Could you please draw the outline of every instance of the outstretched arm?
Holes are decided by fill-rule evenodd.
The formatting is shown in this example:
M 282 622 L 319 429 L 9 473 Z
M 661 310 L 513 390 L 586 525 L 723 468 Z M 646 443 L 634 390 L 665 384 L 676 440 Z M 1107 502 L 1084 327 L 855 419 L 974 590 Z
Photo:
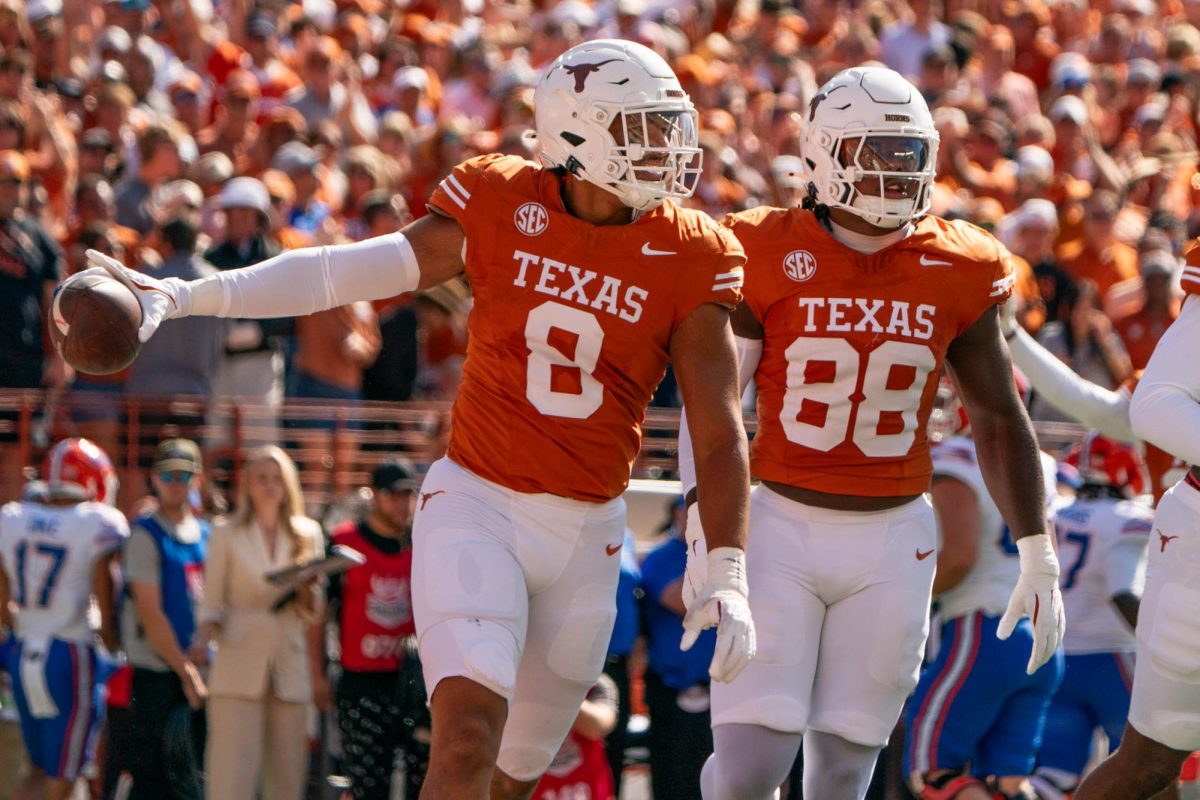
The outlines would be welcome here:
M 1133 431 L 1143 439 L 1193 465 L 1200 464 L 1200 360 L 1194 352 L 1200 340 L 1200 299 L 1192 297 L 1186 301 L 1178 319 L 1170 326 L 1159 341 L 1133 395 L 1130 412 Z
M 1033 388 L 1052 405 L 1089 427 L 1097 430 L 1106 437 L 1129 443 L 1137 442 L 1129 417 L 1130 396 L 1126 390 L 1112 391 L 1084 379 L 1022 329 L 1018 328 L 1008 342 L 1013 361 L 1032 384 Z
M 200 315 L 240 318 L 269 318 L 301 316 L 358 301 L 381 299 L 438 284 L 463 272 L 463 231 L 456 221 L 433 212 L 396 233 L 350 244 L 306 248 L 289 251 L 249 268 L 221 272 L 196 281 L 157 280 L 127 268 L 103 254 L 88 250 L 88 264 L 104 269 L 134 290 L 143 307 L 143 322 L 138 335 L 145 342 L 164 319 Z

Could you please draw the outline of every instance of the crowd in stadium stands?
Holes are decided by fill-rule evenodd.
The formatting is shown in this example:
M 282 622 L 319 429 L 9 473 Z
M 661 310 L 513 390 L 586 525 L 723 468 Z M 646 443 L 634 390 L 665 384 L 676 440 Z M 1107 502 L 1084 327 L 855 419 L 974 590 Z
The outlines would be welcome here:
M 121 458 L 122 400 L 187 395 L 238 397 L 275 425 L 285 397 L 341 402 L 453 398 L 465 349 L 471 288 L 459 279 L 413 296 L 346 306 L 295 320 L 228 320 L 198 317 L 166 322 L 129 369 L 111 376 L 76 375 L 47 344 L 44 327 L 53 288 L 96 248 L 155 276 L 192 278 L 253 265 L 285 249 L 357 240 L 392 231 L 427 212 L 425 200 L 452 166 L 478 153 L 534 154 L 531 96 L 541 68 L 573 43 L 601 37 L 632 38 L 665 56 L 700 110 L 703 172 L 691 204 L 715 216 L 764 204 L 797 205 L 807 193 L 798 137 L 817 86 L 845 66 L 878 61 L 911 78 L 929 102 L 941 139 L 933 213 L 990 229 L 1018 258 L 1019 323 L 1076 372 L 1102 387 L 1116 388 L 1140 370 L 1179 309 L 1178 277 L 1187 241 L 1200 234 L 1200 2 L 1190 0 L 222 0 L 0 0 L 0 389 L 47 388 L 75 397 L 74 428 Z M 164 537 L 186 528 L 182 543 L 208 542 L 209 592 L 195 622 L 208 637 L 207 611 L 269 606 L 270 594 L 213 568 L 238 525 L 276 529 L 260 498 L 294 495 L 294 466 L 282 451 L 266 450 L 253 463 L 274 473 L 275 487 L 252 486 L 233 505 L 232 523 L 209 532 L 174 492 L 201 470 L 186 454 L 150 471 L 157 513 L 140 517 L 124 559 L 138 618 L 126 624 L 135 722 L 139 695 L 165 699 L 140 733 L 194 723 L 171 709 L 208 706 L 209 782 L 216 771 L 230 799 L 257 780 L 258 763 L 302 780 L 304 710 L 310 702 L 340 718 L 345 770 L 356 797 L 380 797 L 381 772 L 361 764 L 403 750 L 411 787 L 418 785 L 422 760 L 421 695 L 404 663 L 416 656 L 398 634 L 385 659 L 340 648 L 344 682 L 335 699 L 326 679 L 324 636 L 307 636 L 309 662 L 250 686 L 255 669 L 186 673 L 184 655 L 203 663 L 205 635 L 173 644 L 138 587 L 154 586 Z M 618 627 L 607 677 L 587 700 L 557 766 L 604 760 L 605 731 L 626 737 L 631 662 L 646 660 L 632 644 L 642 590 L 655 797 L 697 797 L 698 769 L 710 747 L 704 648 L 678 653 L 683 516 L 672 509 L 662 547 L 630 565 L 625 625 Z M 390 557 L 404 550 L 414 491 L 408 466 L 375 477 L 376 500 L 361 522 L 326 535 L 356 538 Z M 269 635 L 303 651 L 301 626 L 326 612 L 314 587 L 305 586 Z M 410 625 L 402 569 L 377 587 L 341 580 L 330 599 L 379 590 L 391 622 Z M 108 787 L 125 771 L 151 787 L 164 776 L 118 760 L 141 746 L 110 730 Z M 307 523 L 284 526 L 278 560 L 282 564 L 319 545 Z M 3 433 L 4 501 L 15 500 L 18 450 Z M 375 662 L 407 676 L 389 697 L 376 697 Z M 1030 407 L 1035 420 L 1067 419 L 1035 394 Z M 585 771 L 596 792 L 613 792 L 612 775 Z M 266 740 L 244 726 L 248 713 L 268 718 Z M 355 724 L 387 727 L 393 739 L 364 738 Z M 669 378 L 656 403 L 678 405 Z M 175 796 L 199 797 L 199 789 L 181 780 Z M 275 781 L 266 797 L 296 796 Z M 595 797 L 547 790 L 537 798 Z

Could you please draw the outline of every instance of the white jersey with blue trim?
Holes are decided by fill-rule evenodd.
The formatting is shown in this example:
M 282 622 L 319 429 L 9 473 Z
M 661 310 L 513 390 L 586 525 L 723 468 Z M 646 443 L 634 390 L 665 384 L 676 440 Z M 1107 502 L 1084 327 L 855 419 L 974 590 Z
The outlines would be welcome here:
M 1055 520 L 1061 569 L 1060 583 L 1063 593 L 1065 612 L 1069 621 L 1063 647 L 1068 654 L 1132 652 L 1136 649 L 1136 636 L 1111 600 L 1113 596 L 1127 592 L 1140 597 L 1144 585 L 1148 543 L 1158 547 L 1158 539 L 1152 536 L 1153 509 L 1144 503 L 1109 497 L 1081 497 L 1057 512 Z
M 60 506 L 28 502 L 11 502 L 0 509 L 0 551 L 12 599 L 18 607 L 17 634 L 22 639 L 55 638 L 89 645 L 95 639 L 88 620 L 89 600 L 93 585 L 93 569 L 98 559 L 120 548 L 129 534 L 128 522 L 118 510 L 100 503 L 89 502 Z
M 1014 586 L 1020 575 L 1018 551 L 1001 514 L 988 492 L 979 464 L 974 442 L 968 437 L 950 437 L 932 448 L 933 477 L 953 478 L 967 485 L 974 493 L 980 517 L 981 542 L 975 564 L 963 581 L 939 597 L 940 615 L 945 621 L 979 611 L 992 616 L 1002 615 L 1006 609 Z M 1048 502 L 1052 502 L 1056 496 L 1056 464 L 1050 456 L 1040 452 Z

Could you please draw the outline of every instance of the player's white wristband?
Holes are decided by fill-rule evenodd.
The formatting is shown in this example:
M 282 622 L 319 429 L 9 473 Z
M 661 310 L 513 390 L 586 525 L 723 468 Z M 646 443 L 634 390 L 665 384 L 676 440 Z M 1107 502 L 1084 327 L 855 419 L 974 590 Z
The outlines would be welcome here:
M 709 551 L 707 561 L 708 573 L 707 577 L 708 585 L 713 587 L 715 591 L 732 590 L 740 594 L 744 597 L 748 597 L 748 586 L 746 578 L 745 555 L 744 550 L 734 547 L 720 547 Z
M 1060 571 L 1059 564 L 1052 542 L 1047 533 L 1023 537 L 1015 542 L 1019 552 L 1020 571 L 1024 575 L 1047 575 L 1058 576 Z

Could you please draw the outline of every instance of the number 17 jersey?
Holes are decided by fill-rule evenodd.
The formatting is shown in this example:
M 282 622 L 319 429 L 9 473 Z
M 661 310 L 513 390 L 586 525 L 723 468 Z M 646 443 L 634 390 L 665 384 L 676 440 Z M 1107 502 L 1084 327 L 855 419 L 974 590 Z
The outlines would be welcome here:
M 594 226 L 568 213 L 561 198 L 562 176 L 515 156 L 488 154 L 456 166 L 431 196 L 429 207 L 458 221 L 465 235 L 464 263 L 475 297 L 468 323 L 468 353 L 454 406 L 448 457 L 482 478 L 522 493 L 545 493 L 592 502 L 608 501 L 624 491 L 640 446 L 641 425 L 649 399 L 665 373 L 671 336 L 692 311 L 706 302 L 732 307 L 740 301 L 744 255 L 735 237 L 702 212 L 681 208 L 669 201 L 626 225 Z
M 752 447 L 752 472 L 757 478 L 831 494 L 884 497 L 917 495 L 927 490 L 932 470 L 926 429 L 944 359 L 952 341 L 1010 294 L 1014 280 L 1008 253 L 989 233 L 966 223 L 924 216 L 906 238 L 874 254 L 862 254 L 839 242 L 809 210 L 760 208 L 729 215 L 724 221 L 746 249 L 745 302 L 764 330 L 763 353 L 755 378 L 758 395 L 758 429 Z

